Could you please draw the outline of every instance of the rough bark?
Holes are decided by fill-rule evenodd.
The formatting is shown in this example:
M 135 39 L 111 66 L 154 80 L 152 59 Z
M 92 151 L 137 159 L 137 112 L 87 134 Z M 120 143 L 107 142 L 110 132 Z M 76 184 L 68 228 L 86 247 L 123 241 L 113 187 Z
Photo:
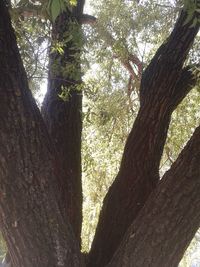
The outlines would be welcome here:
M 200 125 L 191 139 L 169 171 L 165 174 L 155 190 L 150 196 L 144 207 L 135 221 L 129 229 L 120 247 L 108 267 L 145 267 L 149 266 L 160 267 L 177 267 L 184 253 L 192 238 L 200 226 Z
M 189 50 L 198 31 L 199 26 L 193 27 L 189 25 L 183 25 L 186 18 L 186 12 L 183 11 L 179 17 L 171 34 L 167 41 L 161 46 L 145 71 L 142 77 L 140 92 L 140 102 L 141 106 L 126 144 L 119 172 L 115 180 L 109 190 L 104 200 L 92 247 L 89 256 L 89 262 L 88 266 L 94 267 L 103 267 L 110 261 L 120 242 L 127 229 L 136 217 L 150 194 L 155 187 L 159 180 L 159 165 L 166 138 L 171 115 L 173 111 L 185 96 L 195 83 L 195 79 L 192 74 L 187 68 L 183 68 L 184 62 Z
M 43 116 L 49 132 L 55 144 L 59 156 L 59 160 L 65 175 L 61 184 L 62 192 L 62 198 L 61 203 L 63 216 L 68 218 L 71 224 L 79 244 L 81 243 L 82 208 L 82 196 L 81 173 L 81 141 L 82 121 L 81 117 L 82 105 L 82 95 L 81 90 L 75 87 L 81 83 L 81 78 L 75 79 L 72 74 L 72 71 L 66 72 L 67 67 L 72 63 L 76 73 L 80 73 L 80 48 L 73 48 L 77 45 L 73 39 L 70 41 L 65 42 L 63 48 L 64 52 L 63 54 L 59 54 L 59 52 L 50 52 L 49 56 L 50 60 L 49 67 L 48 84 L 48 88 L 43 105 L 42 110 Z M 69 11 L 65 11 L 56 20 L 52 27 L 52 43 L 65 40 L 66 33 L 69 35 L 72 30 L 72 23 L 77 23 L 77 19 L 73 13 Z M 80 2 L 74 12 L 77 16 L 81 16 L 83 8 Z M 60 96 L 63 90 L 68 90 L 67 100 L 63 100 Z
M 28 88 L 27 79 L 18 50 L 15 37 L 4 1 L 0 1 L 0 113 L 0 199 L 0 226 L 8 246 L 13 265 L 16 267 L 39 267 L 82 266 L 80 254 L 77 244 L 74 239 L 73 233 L 68 221 L 64 221 L 58 205 L 60 193 L 58 184 L 58 180 L 61 179 L 62 174 L 57 163 L 56 154 L 39 111 L 34 101 Z

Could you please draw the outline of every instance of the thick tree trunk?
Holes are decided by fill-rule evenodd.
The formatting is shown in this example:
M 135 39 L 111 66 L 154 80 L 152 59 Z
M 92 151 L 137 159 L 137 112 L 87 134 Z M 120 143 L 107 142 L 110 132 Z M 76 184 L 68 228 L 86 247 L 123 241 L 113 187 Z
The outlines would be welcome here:
M 187 145 L 171 168 L 164 176 L 153 193 L 152 193 L 144 207 L 135 221 L 129 229 L 119 249 L 108 266 L 111 267 L 145 267 L 149 266 L 158 267 L 177 267 L 184 253 L 192 238 L 200 226 L 200 125 L 196 130 L 193 136 Z
M 75 31 L 74 27 L 80 30 L 80 28 L 74 15 L 70 11 L 66 11 L 59 16 L 53 25 L 52 34 L 52 45 L 56 42 L 63 42 L 63 53 L 59 54 L 59 50 L 54 52 L 50 51 L 49 57 L 50 57 L 48 84 L 48 88 L 43 105 L 42 110 L 43 116 L 49 132 L 55 144 L 59 157 L 60 162 L 65 175 L 61 183 L 61 189 L 62 193 L 61 204 L 63 216 L 68 218 L 71 224 L 79 244 L 81 243 L 82 207 L 82 194 L 81 171 L 81 143 L 82 121 L 81 117 L 82 107 L 82 93 L 79 87 L 81 82 L 80 59 L 80 51 L 81 47 L 77 47 L 81 40 L 75 40 L 74 31 Z M 67 99 L 63 100 L 60 96 L 64 90 L 68 92 Z M 69 39 L 71 35 L 73 40 L 65 41 L 68 36 Z M 69 66 L 73 67 L 68 72 L 67 71 Z M 81 35 L 80 33 L 79 39 L 81 39 Z M 76 32 L 76 37 L 79 35 Z
M 96 232 L 89 256 L 89 267 L 103 267 L 110 261 L 120 242 L 127 229 L 136 217 L 143 206 L 149 195 L 155 187 L 159 180 L 159 165 L 163 150 L 166 138 L 171 115 L 173 111 L 189 91 L 195 85 L 195 78 L 187 68 L 182 69 L 186 57 L 200 26 L 192 27 L 188 25 L 183 26 L 186 17 L 186 13 L 182 12 L 168 41 L 161 46 L 145 71 L 142 78 L 140 93 L 140 100 L 141 106 L 133 127 L 126 144 L 119 172 L 114 182 L 105 197 Z
M 10 253 L 13 265 L 16 267 L 40 267 L 81 266 L 81 258 L 77 243 L 75 242 L 71 227 L 68 222 L 63 220 L 58 204 L 60 195 L 58 179 L 62 179 L 62 174 L 57 163 L 54 148 L 52 145 L 39 111 L 33 99 L 29 90 L 26 75 L 19 54 L 16 41 L 4 1 L 0 1 L 0 109 L 0 199 L 0 225 Z

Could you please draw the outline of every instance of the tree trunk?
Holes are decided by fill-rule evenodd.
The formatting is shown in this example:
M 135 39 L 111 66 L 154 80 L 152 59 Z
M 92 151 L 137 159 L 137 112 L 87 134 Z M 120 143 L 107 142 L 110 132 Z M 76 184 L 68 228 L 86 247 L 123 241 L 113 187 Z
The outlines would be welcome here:
M 5 1 L 0 1 L 0 77 L 0 148 L 0 220 L 0 225 L 10 253 L 13 265 L 16 267 L 39 267 L 82 266 L 80 254 L 77 243 L 75 242 L 71 227 L 68 222 L 63 220 L 58 204 L 60 195 L 58 179 L 62 179 L 62 172 L 57 163 L 56 154 L 50 140 L 39 111 L 34 101 L 28 88 L 27 79 L 18 50 L 15 37 L 11 25 L 7 9 L 4 5 Z
M 152 193 L 144 207 L 135 221 L 129 229 L 120 247 L 108 267 L 145 267 L 149 266 L 158 267 L 177 267 L 187 247 L 200 225 L 200 125 L 191 139 L 169 171 L 165 175 L 158 185 L 155 191 Z
M 59 51 L 50 51 L 49 55 L 50 61 L 49 65 L 48 88 L 42 108 L 43 117 L 47 126 L 49 132 L 54 142 L 59 156 L 59 160 L 65 175 L 61 183 L 61 192 L 62 190 L 61 204 L 63 216 L 68 218 L 80 246 L 81 244 L 82 208 L 82 193 L 81 170 L 81 150 L 82 114 L 82 91 L 80 87 L 81 81 L 80 56 L 81 44 L 82 37 L 81 34 L 81 25 L 78 24 L 78 18 L 82 15 L 84 2 L 79 0 L 78 2 L 78 6 L 71 11 L 67 10 L 58 17 L 52 27 L 52 48 L 55 42 L 63 42 L 63 53 L 59 53 Z M 67 95 L 65 100 L 59 96 L 65 91 Z
M 159 180 L 159 166 L 166 138 L 172 112 L 195 84 L 196 80 L 189 68 L 183 68 L 184 62 L 189 50 L 198 31 L 199 26 L 193 27 L 189 25 L 183 25 L 187 15 L 186 12 L 182 12 L 177 22 L 173 31 L 167 41 L 159 49 L 144 73 L 142 77 L 140 92 L 140 102 L 141 106 L 139 112 L 127 141 L 124 152 L 119 172 L 116 178 L 105 197 L 91 250 L 89 256 L 89 267 L 103 267 L 109 262 L 120 243 L 127 229 L 136 217 Z

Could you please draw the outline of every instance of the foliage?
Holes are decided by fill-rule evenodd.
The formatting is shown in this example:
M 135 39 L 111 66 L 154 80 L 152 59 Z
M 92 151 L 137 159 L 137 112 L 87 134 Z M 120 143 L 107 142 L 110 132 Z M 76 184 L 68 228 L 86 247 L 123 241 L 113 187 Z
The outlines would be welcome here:
M 82 51 L 83 41 L 82 36 L 82 32 L 79 25 L 76 21 L 69 18 L 67 25 L 63 25 L 64 29 L 64 34 L 58 37 L 58 39 L 52 41 L 51 46 L 50 54 L 52 54 L 54 58 L 54 62 L 51 66 L 52 71 L 52 75 L 56 75 L 62 77 L 63 80 L 69 81 L 72 83 L 71 88 L 74 82 L 80 82 L 82 74 L 80 70 L 80 55 Z M 64 51 L 68 51 L 65 54 Z M 68 89 L 65 91 L 68 91 L 69 87 Z M 62 89 L 65 90 L 65 88 Z
M 195 237 L 192 241 L 185 254 L 185 255 L 181 261 L 179 265 L 179 267 L 186 267 L 191 266 L 198 267 L 200 262 L 199 258 L 200 242 L 200 231 L 198 231 L 195 236 Z
M 1 261 L 4 257 L 6 253 L 7 249 L 6 244 L 2 236 L 2 234 L 0 234 L 0 259 Z
M 82 149 L 83 163 L 83 185 L 84 199 L 83 212 L 84 216 L 83 225 L 83 232 L 82 236 L 83 240 L 83 250 L 88 250 L 91 243 L 101 207 L 102 201 L 118 170 L 123 148 L 129 131 L 135 117 L 132 113 L 136 114 L 138 109 L 138 101 L 134 103 L 130 109 L 130 102 L 125 90 L 118 84 L 113 91 L 108 82 L 107 89 L 105 82 L 101 78 L 104 73 L 100 73 L 100 77 L 91 78 L 94 76 L 90 72 L 90 76 L 88 73 L 88 80 L 84 81 L 89 86 L 85 88 L 84 103 L 84 120 L 83 143 Z M 97 70 L 95 72 L 99 74 Z
M 47 10 L 53 22 L 55 22 L 55 21 L 59 14 L 60 14 L 68 8 L 68 9 L 72 9 L 73 7 L 77 5 L 77 0 L 50 0 L 48 1 Z
M 26 71 L 29 84 L 30 88 L 34 94 L 40 90 L 41 82 L 44 82 L 47 78 L 48 51 L 50 44 L 50 31 L 51 27 L 48 21 L 39 15 L 35 16 L 34 12 L 30 9 L 28 14 L 22 12 L 23 6 L 19 5 L 26 2 L 19 1 L 18 5 L 14 5 L 11 11 L 13 26 L 14 26 L 20 51 Z
M 187 13 L 187 16 L 185 21 L 184 24 L 185 26 L 187 23 L 191 23 L 191 27 L 195 27 L 198 22 L 200 22 L 200 16 L 199 18 L 200 9 L 200 5 L 199 1 L 195 0 L 196 1 L 190 0 L 185 0 L 184 3 L 184 7 Z
M 170 126 L 168 133 L 168 137 L 166 143 L 161 165 L 162 166 L 161 173 L 167 170 L 171 165 L 176 159 L 188 140 L 189 140 L 196 127 L 200 124 L 200 115 L 199 108 L 200 96 L 199 91 L 198 93 L 199 88 L 194 88 L 183 101 L 175 111 L 173 114 Z

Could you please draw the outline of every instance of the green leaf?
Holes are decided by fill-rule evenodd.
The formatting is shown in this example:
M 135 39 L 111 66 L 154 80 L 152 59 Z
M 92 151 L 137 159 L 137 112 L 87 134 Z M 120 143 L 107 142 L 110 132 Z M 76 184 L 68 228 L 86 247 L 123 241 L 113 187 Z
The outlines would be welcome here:
M 60 14 L 61 13 L 66 9 L 64 0 L 50 0 L 48 6 L 49 12 L 51 16 L 52 21 L 55 22 L 56 19 Z
M 60 1 L 56 0 L 52 0 L 51 11 L 52 16 L 52 20 L 55 21 L 57 17 L 61 12 L 61 10 Z
M 69 0 L 71 6 L 76 6 L 77 4 L 77 0 Z

